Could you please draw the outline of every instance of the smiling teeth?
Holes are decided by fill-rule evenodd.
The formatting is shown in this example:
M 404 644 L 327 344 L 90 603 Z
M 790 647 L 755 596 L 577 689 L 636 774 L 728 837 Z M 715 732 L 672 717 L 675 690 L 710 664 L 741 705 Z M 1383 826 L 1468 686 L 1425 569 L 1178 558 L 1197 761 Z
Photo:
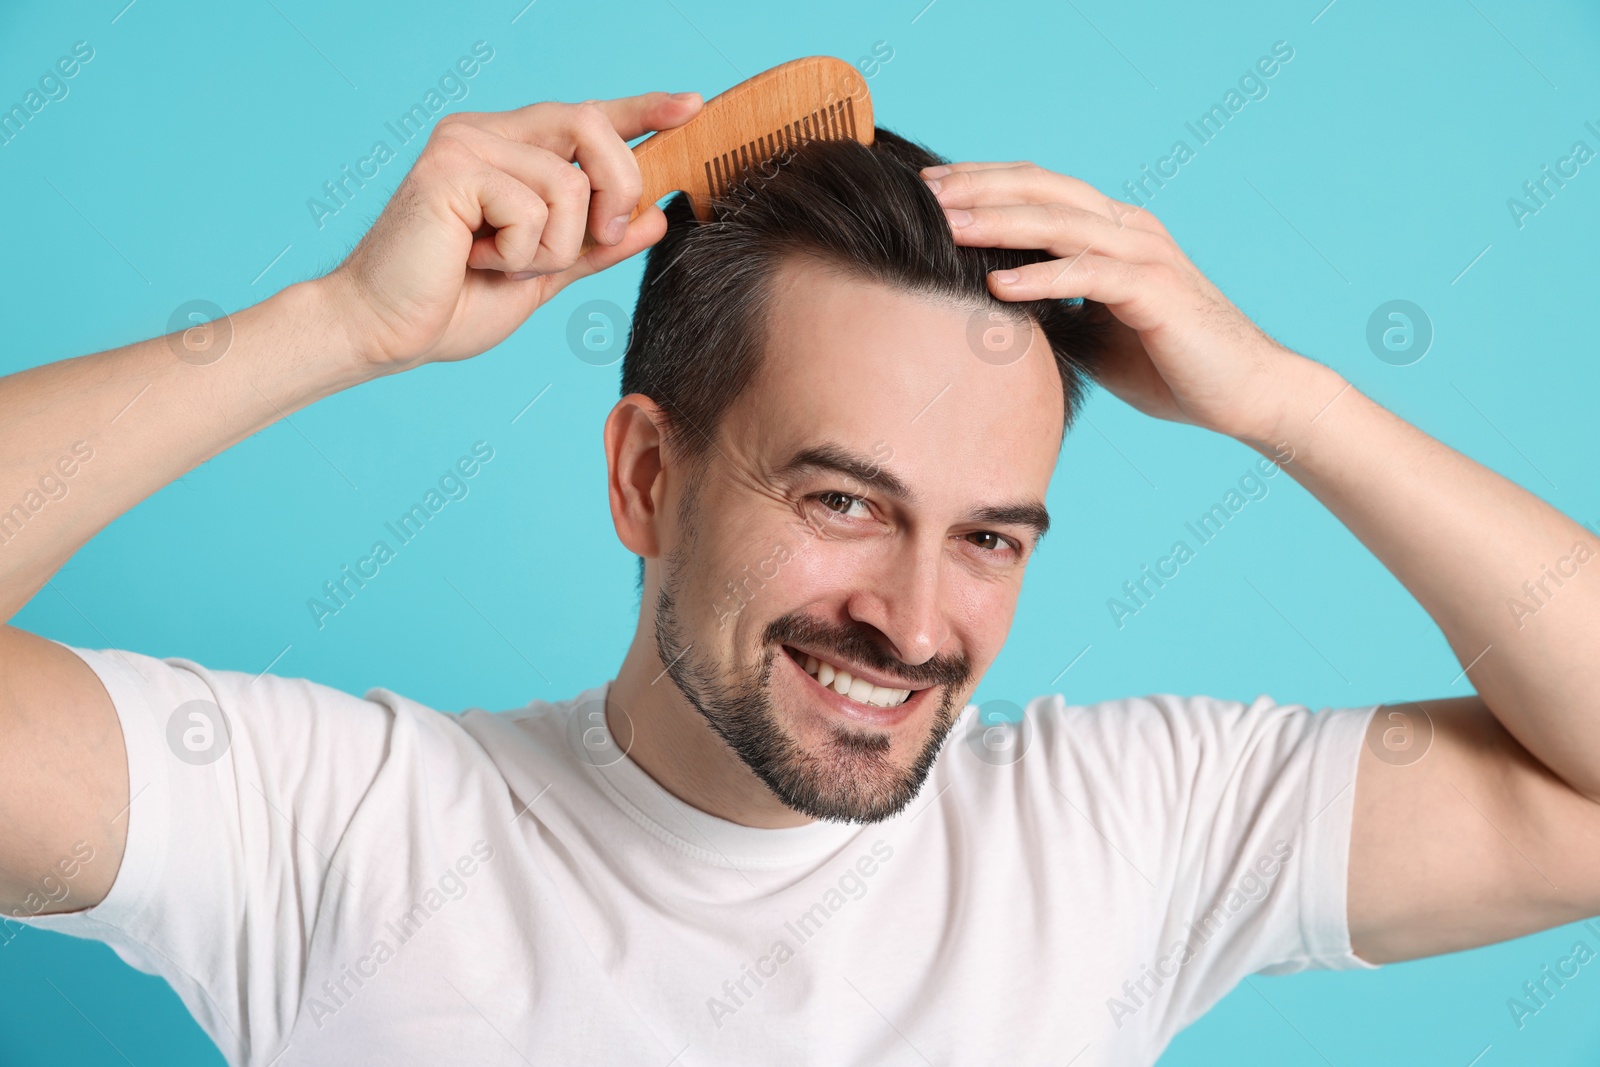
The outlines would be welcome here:
M 893 707 L 905 702 L 912 691 L 908 689 L 893 689 L 875 685 L 863 679 L 854 678 L 849 672 L 807 654 L 803 662 L 804 669 L 826 687 L 831 688 L 836 692 L 860 703 L 881 707 Z

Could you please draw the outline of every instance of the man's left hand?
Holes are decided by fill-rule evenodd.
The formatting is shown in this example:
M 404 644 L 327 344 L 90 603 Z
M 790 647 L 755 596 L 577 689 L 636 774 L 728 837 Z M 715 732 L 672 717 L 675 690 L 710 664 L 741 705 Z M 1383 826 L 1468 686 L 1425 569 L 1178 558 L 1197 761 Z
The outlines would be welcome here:
M 1112 315 L 1108 358 L 1096 377 L 1112 393 L 1139 410 L 1159 418 L 1197 425 L 1253 443 L 1271 443 L 1294 391 L 1286 380 L 1311 362 L 1274 341 L 1234 305 L 1186 257 L 1163 225 L 1147 210 L 1106 197 L 1086 182 L 1027 163 L 966 162 L 923 169 L 922 174 L 946 211 L 957 244 L 1043 250 L 1059 258 L 989 275 L 990 291 L 1003 301 L 1080 297 L 1103 304 Z

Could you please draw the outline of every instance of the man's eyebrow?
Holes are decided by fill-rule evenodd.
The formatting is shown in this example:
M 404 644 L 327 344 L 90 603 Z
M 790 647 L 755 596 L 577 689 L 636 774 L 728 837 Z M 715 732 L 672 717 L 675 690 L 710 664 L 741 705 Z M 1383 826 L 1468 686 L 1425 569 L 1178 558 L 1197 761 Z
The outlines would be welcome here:
M 994 505 L 978 509 L 969 516 L 972 521 L 1002 525 L 1019 525 L 1032 529 L 1035 542 L 1047 533 L 1050 525 L 1050 518 L 1044 505 L 1036 502 L 1025 502 L 1007 505 Z
M 902 480 L 878 462 L 832 442 L 803 448 L 774 470 L 774 474 L 781 478 L 822 470 L 838 473 L 910 505 L 917 504 L 917 497 Z M 1044 536 L 1051 524 L 1047 508 L 1040 502 L 1026 501 L 1017 503 L 983 506 L 969 513 L 968 521 L 1001 525 L 1018 525 L 1031 529 L 1035 541 Z
M 875 460 L 862 456 L 836 444 L 826 443 L 802 449 L 773 471 L 780 478 L 822 470 L 832 471 L 849 477 L 884 494 L 911 504 L 917 503 L 915 495 L 905 483 Z

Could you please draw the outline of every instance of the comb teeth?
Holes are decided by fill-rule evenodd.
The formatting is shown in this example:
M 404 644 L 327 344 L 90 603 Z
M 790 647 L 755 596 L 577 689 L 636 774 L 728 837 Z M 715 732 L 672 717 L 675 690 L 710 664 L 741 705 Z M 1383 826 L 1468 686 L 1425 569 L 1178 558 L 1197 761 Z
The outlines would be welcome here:
M 852 97 L 846 96 L 770 133 L 764 135 L 704 163 L 708 191 L 713 199 L 725 197 L 736 183 L 756 167 L 813 140 L 856 139 L 856 123 Z

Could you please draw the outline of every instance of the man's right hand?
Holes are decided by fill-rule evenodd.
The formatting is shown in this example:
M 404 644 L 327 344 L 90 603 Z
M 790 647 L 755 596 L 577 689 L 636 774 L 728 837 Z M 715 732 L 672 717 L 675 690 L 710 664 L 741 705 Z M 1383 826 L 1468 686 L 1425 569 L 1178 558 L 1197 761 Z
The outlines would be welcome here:
M 704 106 L 699 94 L 654 93 L 574 104 L 544 102 L 505 112 L 452 114 L 440 120 L 412 169 L 377 220 L 344 263 L 320 281 L 362 372 L 383 375 L 429 362 L 460 360 L 481 353 L 505 339 L 535 310 L 571 282 L 612 265 L 654 244 L 666 231 L 665 215 L 654 205 L 628 223 L 643 189 L 639 169 L 626 141 L 652 131 L 680 126 Z M 580 256 L 586 229 L 598 243 Z
M 379 219 L 343 264 L 323 277 L 296 284 L 229 315 L 228 344 L 198 360 L 176 333 L 0 377 L 0 917 L 25 908 L 44 878 L 80 844 L 95 855 L 66 898 L 49 900 L 48 911 L 77 910 L 102 901 L 121 866 L 133 800 L 124 740 L 112 699 L 90 666 L 66 648 L 5 624 L 91 536 L 140 501 L 231 445 L 324 396 L 424 362 L 464 359 L 495 346 L 564 286 L 648 248 L 666 232 L 665 215 L 653 205 L 609 240 L 608 223 L 632 213 L 642 193 L 639 169 L 626 140 L 686 122 L 704 106 L 696 94 L 677 100 L 661 92 L 582 104 L 540 103 L 508 112 L 458 114 L 443 118 Z M 586 229 L 599 243 L 582 252 Z

